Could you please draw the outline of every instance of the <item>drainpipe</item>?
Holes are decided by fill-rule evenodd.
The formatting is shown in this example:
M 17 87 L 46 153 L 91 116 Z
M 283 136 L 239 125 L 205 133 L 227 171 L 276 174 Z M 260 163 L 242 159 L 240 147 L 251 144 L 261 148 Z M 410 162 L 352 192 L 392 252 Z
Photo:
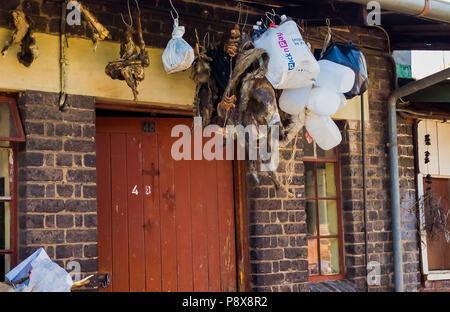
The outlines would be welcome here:
M 389 126 L 389 144 L 390 166 L 391 190 L 392 227 L 393 239 L 394 269 L 395 292 L 403 292 L 403 269 L 402 256 L 401 223 L 400 196 L 398 158 L 397 127 L 396 104 L 398 99 L 426 88 L 445 80 L 450 77 L 450 68 L 446 69 L 417 81 L 412 82 L 400 88 L 395 89 L 390 95 L 388 104 Z
M 441 0 L 376 0 L 380 5 L 382 9 L 425 18 L 438 21 L 449 23 L 450 21 L 450 4 Z M 366 5 L 372 0 L 338 0 L 340 1 L 351 2 Z

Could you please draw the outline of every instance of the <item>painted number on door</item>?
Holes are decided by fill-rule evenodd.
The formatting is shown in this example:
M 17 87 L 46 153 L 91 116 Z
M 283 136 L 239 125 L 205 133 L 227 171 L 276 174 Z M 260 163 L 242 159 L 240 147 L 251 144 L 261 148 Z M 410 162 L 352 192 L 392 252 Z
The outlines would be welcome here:
M 146 187 L 145 185 L 145 195 L 149 196 L 150 194 L 151 196 L 151 186 L 147 185 Z M 135 185 L 131 193 L 134 195 L 138 196 L 139 194 L 138 186 L 136 185 Z

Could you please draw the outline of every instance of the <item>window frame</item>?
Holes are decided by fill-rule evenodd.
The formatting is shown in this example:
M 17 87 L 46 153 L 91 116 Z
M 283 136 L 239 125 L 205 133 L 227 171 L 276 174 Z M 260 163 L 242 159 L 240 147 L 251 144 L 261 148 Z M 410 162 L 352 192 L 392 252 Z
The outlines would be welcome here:
M 0 135 L 0 141 L 19 142 L 24 142 L 25 140 L 25 135 L 19 113 L 16 101 L 15 99 L 11 97 L 3 96 L 0 93 L 0 102 L 5 102 L 9 104 L 10 111 L 14 119 L 15 120 L 13 120 L 17 129 L 19 133 L 18 137 L 1 137 Z
M 18 142 L 25 142 L 25 136 L 17 105 L 15 98 L 3 95 L 0 94 L 0 102 L 5 102 L 9 104 L 10 111 L 16 125 L 19 136 L 17 137 L 0 137 L 0 141 L 9 143 L 4 146 L 0 146 L 0 150 L 7 150 L 12 154 L 13 164 L 9 163 L 9 180 L 4 182 L 9 184 L 10 194 L 7 196 L 0 197 L 0 202 L 9 203 L 10 213 L 10 249 L 0 249 L 0 255 L 10 255 L 11 268 L 15 267 L 18 263 L 18 237 L 17 233 L 18 223 L 18 210 L 17 210 L 18 194 Z
M 334 158 L 315 157 L 307 156 L 303 156 L 303 163 L 314 163 L 314 183 L 315 197 L 307 197 L 305 193 L 305 201 L 314 201 L 316 205 L 316 219 L 317 235 L 307 237 L 308 243 L 310 238 L 313 238 L 317 240 L 318 257 L 319 271 L 319 275 L 310 275 L 308 270 L 308 282 L 317 282 L 331 280 L 337 280 L 345 278 L 344 236 L 343 232 L 342 211 L 342 200 L 341 177 L 341 172 L 339 146 L 334 149 Z M 338 238 L 339 252 L 339 261 L 340 273 L 333 275 L 322 275 L 321 271 L 320 248 L 320 238 L 324 239 L 329 238 Z M 328 235 L 320 236 L 320 230 L 319 209 L 318 202 L 320 200 L 336 200 L 338 224 L 338 235 Z M 317 163 L 334 163 L 335 167 L 335 174 L 336 196 L 335 198 L 325 197 L 318 197 L 317 172 Z M 314 141 L 312 144 L 316 144 Z
M 0 249 L 0 255 L 10 255 L 11 259 L 11 268 L 17 265 L 18 260 L 17 247 L 17 228 L 18 224 L 17 205 L 17 190 L 18 186 L 17 179 L 17 143 L 12 142 L 9 147 L 0 147 L 0 149 L 4 150 L 8 150 L 12 153 L 13 157 L 13 164 L 9 164 L 9 175 L 10 181 L 8 181 L 10 184 L 10 197 L 0 197 L 0 202 L 4 202 L 9 203 L 10 211 L 10 249 Z

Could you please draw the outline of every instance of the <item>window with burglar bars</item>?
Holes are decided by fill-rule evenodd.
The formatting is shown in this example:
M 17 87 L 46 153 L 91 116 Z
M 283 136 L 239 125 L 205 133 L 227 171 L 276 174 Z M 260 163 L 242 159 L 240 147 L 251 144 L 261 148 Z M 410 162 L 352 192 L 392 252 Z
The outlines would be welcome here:
M 334 279 L 344 278 L 343 245 L 341 210 L 340 168 L 339 163 L 338 147 L 328 151 L 324 151 L 313 142 L 305 138 L 304 145 L 305 186 L 308 241 L 308 263 L 309 277 L 310 281 L 318 281 Z
M 16 158 L 16 142 L 20 141 L 24 141 L 24 134 L 21 123 L 15 100 L 11 98 L 0 96 L 0 282 L 5 281 L 5 274 L 15 265 L 17 260 L 16 248 L 16 226 L 17 222 L 16 206 L 17 196 L 16 198 L 17 183 L 16 179 L 17 175 Z

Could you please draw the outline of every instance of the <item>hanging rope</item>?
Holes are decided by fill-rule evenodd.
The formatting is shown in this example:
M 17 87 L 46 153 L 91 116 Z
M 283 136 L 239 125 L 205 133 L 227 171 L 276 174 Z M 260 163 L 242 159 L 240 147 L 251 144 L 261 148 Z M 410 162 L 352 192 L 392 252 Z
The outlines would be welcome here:
M 295 137 L 291 156 L 286 165 L 285 171 L 287 175 L 286 176 L 286 182 L 283 186 L 286 188 L 287 194 L 289 198 L 295 198 L 295 192 L 290 190 L 289 188 L 292 184 L 295 171 L 295 157 L 297 150 L 297 143 L 299 135 L 298 133 Z

